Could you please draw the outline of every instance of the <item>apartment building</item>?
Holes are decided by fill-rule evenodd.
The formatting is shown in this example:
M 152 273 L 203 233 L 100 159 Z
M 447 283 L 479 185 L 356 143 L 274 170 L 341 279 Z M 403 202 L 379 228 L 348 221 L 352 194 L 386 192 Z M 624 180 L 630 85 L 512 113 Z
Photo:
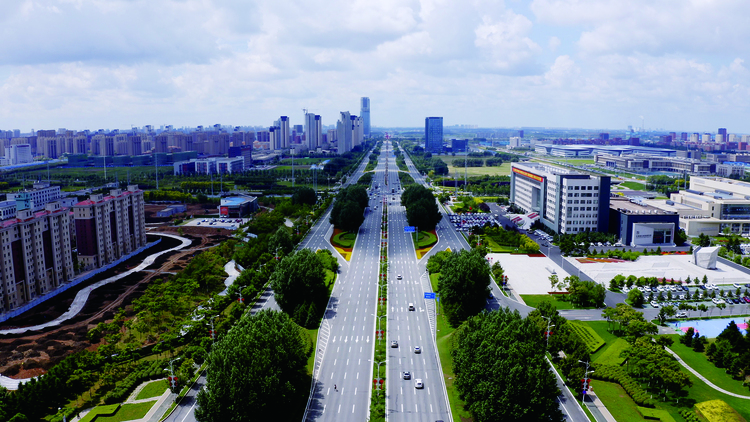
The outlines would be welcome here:
M 573 234 L 586 231 L 607 232 L 609 223 L 609 203 L 611 178 L 607 176 L 596 176 L 542 163 L 513 163 L 511 167 L 511 202 L 530 214 L 538 213 L 541 221 L 544 225 L 559 233 Z
M 61 191 L 60 186 L 51 186 L 49 183 L 43 182 L 32 184 L 32 189 L 17 193 L 11 193 L 7 194 L 7 200 L 14 201 L 21 195 L 28 195 L 32 202 L 32 211 L 38 211 L 43 210 L 48 203 L 61 200 Z
M 33 201 L 27 191 L 16 195 L 16 217 L 0 222 L 0 247 L 2 251 L 0 262 L 0 314 L 13 310 L 44 294 L 51 292 L 72 279 L 74 275 L 70 230 L 72 219 L 69 210 L 57 202 L 48 203 L 43 211 L 34 212 Z
M 88 199 L 73 206 L 79 261 L 84 269 L 100 267 L 116 260 L 145 245 L 146 241 L 144 206 L 144 195 L 137 185 L 130 185 L 125 192 L 119 189 L 111 190 L 109 195 L 105 196 L 101 194 L 93 195 Z

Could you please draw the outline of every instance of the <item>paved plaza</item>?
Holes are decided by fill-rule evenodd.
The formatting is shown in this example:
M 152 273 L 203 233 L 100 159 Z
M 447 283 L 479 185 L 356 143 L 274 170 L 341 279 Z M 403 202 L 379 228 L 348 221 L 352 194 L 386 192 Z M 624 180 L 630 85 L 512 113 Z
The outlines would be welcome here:
M 641 256 L 635 261 L 631 261 L 612 263 L 580 263 L 576 258 L 565 258 L 592 279 L 608 286 L 610 280 L 617 274 L 649 277 L 670 278 L 685 280 L 688 276 L 692 279 L 698 278 L 702 279 L 705 274 L 711 284 L 728 284 L 737 283 L 744 284 L 748 282 L 748 275 L 717 261 L 717 269 L 711 270 L 699 267 L 692 263 L 692 255 L 662 255 L 660 256 Z
M 499 261 L 505 272 L 513 289 L 519 294 L 546 294 L 552 291 L 549 278 L 553 272 L 558 275 L 559 280 L 570 275 L 560 267 L 559 262 L 555 262 L 551 259 L 544 256 L 530 256 L 523 254 L 510 254 L 492 253 L 487 255 L 490 259 L 491 265 Z

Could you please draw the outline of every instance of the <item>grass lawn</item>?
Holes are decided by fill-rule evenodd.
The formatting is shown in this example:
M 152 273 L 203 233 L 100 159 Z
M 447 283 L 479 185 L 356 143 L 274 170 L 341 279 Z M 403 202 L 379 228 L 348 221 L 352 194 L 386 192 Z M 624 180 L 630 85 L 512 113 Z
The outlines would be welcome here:
M 581 323 L 589 326 L 605 341 L 605 345 L 601 348 L 595 353 L 591 355 L 592 361 L 596 361 L 602 355 L 610 348 L 614 346 L 619 338 L 613 334 L 608 331 L 608 325 L 607 321 L 581 321 Z
M 679 355 L 685 362 L 689 366 L 697 371 L 711 382 L 721 388 L 740 395 L 750 396 L 750 392 L 747 388 L 742 386 L 742 382 L 737 380 L 732 379 L 730 375 L 726 374 L 724 369 L 718 368 L 712 363 L 707 360 L 705 354 L 695 352 L 690 348 L 680 343 L 679 342 L 680 335 L 670 335 L 674 342 L 670 349 Z
M 645 185 L 640 183 L 628 181 L 627 181 L 620 183 L 620 185 L 628 188 L 634 190 L 645 190 Z
M 417 248 L 424 248 L 432 245 L 438 241 L 437 236 L 435 233 L 427 231 L 419 231 L 419 237 L 418 241 L 416 245 Z
M 312 352 L 307 362 L 307 373 L 311 376 L 313 371 L 316 353 L 317 338 L 319 329 L 306 329 L 306 330 L 312 341 Z
M 156 402 L 157 401 L 150 401 L 148 402 L 123 404 L 113 416 L 100 416 L 95 419 L 96 422 L 120 422 L 140 419 L 144 417 Z
M 458 173 L 459 178 L 464 176 L 465 172 L 469 176 L 492 175 L 510 175 L 510 162 L 505 162 L 500 166 L 484 167 L 473 167 L 453 166 L 452 164 L 453 160 L 458 159 L 463 160 L 465 156 L 437 155 L 433 155 L 433 158 L 439 158 L 449 166 L 449 173 L 452 178 Z M 469 157 L 475 159 L 480 157 Z
M 452 369 L 452 359 L 451 355 L 452 345 L 452 336 L 455 329 L 449 325 L 444 315 L 438 315 L 437 322 L 437 345 L 442 369 L 453 420 L 457 422 L 468 419 L 472 417 L 470 413 L 463 408 L 465 404 L 459 397 L 459 393 L 453 384 L 455 379 Z M 437 288 L 439 274 L 430 274 L 430 279 L 434 292 Z
M 144 386 L 139 393 L 135 399 L 138 400 L 160 396 L 168 388 L 167 381 L 163 379 L 155 381 L 149 383 Z
M 595 393 L 602 401 L 610 412 L 618 422 L 646 421 L 637 410 L 637 405 L 624 390 L 619 384 L 596 380 L 592 380 L 592 387 Z
M 623 363 L 624 359 L 620 357 L 621 352 L 630 346 L 627 341 L 621 338 L 617 338 L 614 342 L 608 343 L 605 346 L 602 351 L 593 362 L 599 364 L 609 364 L 620 365 Z
M 565 309 L 574 309 L 572 303 L 566 301 L 560 300 L 559 295 L 521 295 L 522 298 L 527 305 L 531 307 L 537 308 L 539 304 L 543 301 L 550 301 L 558 310 Z

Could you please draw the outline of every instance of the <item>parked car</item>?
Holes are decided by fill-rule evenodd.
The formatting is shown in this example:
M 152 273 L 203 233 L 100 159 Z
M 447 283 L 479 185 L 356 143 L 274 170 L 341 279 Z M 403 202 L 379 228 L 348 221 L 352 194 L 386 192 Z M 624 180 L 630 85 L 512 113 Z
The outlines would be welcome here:
M 687 313 L 683 311 L 681 311 L 676 314 L 677 319 L 678 318 L 687 318 Z
M 651 300 L 650 305 L 655 308 L 659 308 L 659 306 L 658 302 L 654 301 L 652 301 Z

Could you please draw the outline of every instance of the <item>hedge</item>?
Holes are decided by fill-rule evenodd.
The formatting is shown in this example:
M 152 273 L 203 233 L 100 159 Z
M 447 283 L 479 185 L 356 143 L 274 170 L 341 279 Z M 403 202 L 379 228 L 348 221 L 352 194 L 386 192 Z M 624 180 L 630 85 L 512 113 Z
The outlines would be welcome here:
M 156 360 L 152 362 L 140 362 L 134 369 L 125 379 L 118 383 L 114 390 L 107 393 L 103 398 L 103 402 L 106 404 L 119 403 L 124 401 L 134 390 L 140 384 L 145 381 L 152 380 L 164 377 L 163 365 L 166 363 L 162 360 Z
M 596 365 L 596 371 L 592 374 L 592 378 L 617 383 L 621 385 L 637 405 L 645 407 L 649 407 L 653 408 L 656 404 L 656 400 L 650 398 L 650 396 L 641 386 L 638 382 L 628 375 L 622 367 L 611 365 L 601 364 L 603 365 Z

